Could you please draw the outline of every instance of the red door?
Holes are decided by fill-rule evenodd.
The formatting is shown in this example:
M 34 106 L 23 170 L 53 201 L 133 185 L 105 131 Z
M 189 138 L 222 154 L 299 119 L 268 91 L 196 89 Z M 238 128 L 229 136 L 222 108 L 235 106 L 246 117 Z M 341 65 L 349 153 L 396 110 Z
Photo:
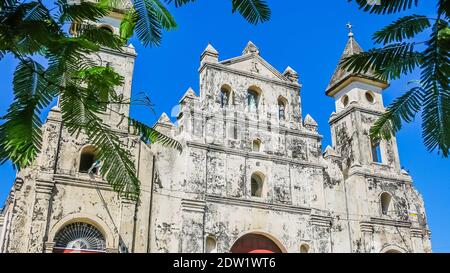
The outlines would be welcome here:
M 235 243 L 231 249 L 231 253 L 282 253 L 279 247 L 270 239 L 263 235 L 257 234 L 247 234 L 238 239 Z

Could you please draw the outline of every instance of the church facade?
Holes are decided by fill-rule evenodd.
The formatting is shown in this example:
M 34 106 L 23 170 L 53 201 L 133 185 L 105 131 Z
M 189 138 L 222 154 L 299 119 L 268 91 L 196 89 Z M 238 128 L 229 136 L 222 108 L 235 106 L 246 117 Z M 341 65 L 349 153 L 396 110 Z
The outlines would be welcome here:
M 232 252 L 236 253 L 301 252 L 330 253 L 431 252 L 430 233 L 421 196 L 413 187 L 412 178 L 401 167 L 395 138 L 372 143 L 368 134 L 370 127 L 384 111 L 382 92 L 389 84 L 377 79 L 370 71 L 361 74 L 349 73 L 338 66 L 325 93 L 335 100 L 336 112 L 330 113 L 331 145 L 323 149 L 317 124 L 311 116 L 302 114 L 301 86 L 297 72 L 288 67 L 282 74 L 263 59 L 257 46 L 249 42 L 239 57 L 219 61 L 219 53 L 209 44 L 201 55 L 199 72 L 200 84 L 198 94 L 191 87 L 179 101 L 179 111 L 175 125 L 164 113 L 155 125 L 157 130 L 178 140 L 184 148 L 181 152 L 155 144 L 144 144 L 137 136 L 128 134 L 117 113 L 129 113 L 128 107 L 124 106 L 104 115 L 105 122 L 114 128 L 132 154 L 141 184 L 141 195 L 138 203 L 119 197 L 101 176 L 86 173 L 95 158 L 95 149 L 84 136 L 71 136 L 63 126 L 60 109 L 56 106 L 51 110 L 43 129 L 43 148 L 34 165 L 17 173 L 17 178 L 0 215 L 0 253 L 21 252 Z M 136 51 L 131 45 L 119 52 L 104 48 L 95 58 L 101 64 L 109 64 L 125 77 L 125 83 L 118 92 L 129 98 Z M 342 58 L 362 50 L 350 32 Z M 98 25 L 117 32 L 121 16 L 113 14 Z

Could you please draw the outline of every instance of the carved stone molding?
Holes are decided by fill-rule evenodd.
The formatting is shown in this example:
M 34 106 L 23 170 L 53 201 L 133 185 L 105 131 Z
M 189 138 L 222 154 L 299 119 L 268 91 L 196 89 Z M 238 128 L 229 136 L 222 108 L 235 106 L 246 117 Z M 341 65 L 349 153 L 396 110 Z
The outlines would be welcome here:
M 255 208 L 271 210 L 282 211 L 299 214 L 310 215 L 311 209 L 303 207 L 295 206 L 280 204 L 268 203 L 251 200 L 235 198 L 215 196 L 211 195 L 207 195 L 205 199 L 208 202 L 225 204 L 239 206 Z
M 395 220 L 389 219 L 379 218 L 371 217 L 370 222 L 373 225 L 381 225 L 398 227 L 409 228 L 411 227 L 412 223 L 408 221 Z
M 36 180 L 36 192 L 38 193 L 51 194 L 52 191 L 55 184 L 54 181 L 41 179 L 37 179 L 39 180 Z
M 183 212 L 184 211 L 199 212 L 204 213 L 206 206 L 206 202 L 202 200 L 193 200 L 183 199 L 181 202 Z
M 327 216 L 315 215 L 311 215 L 310 217 L 310 221 L 311 225 L 319 226 L 324 227 L 331 227 L 332 221 L 332 217 Z
M 229 154 L 237 155 L 249 158 L 264 160 L 282 163 L 293 164 L 304 166 L 308 166 L 309 167 L 322 169 L 326 167 L 326 166 L 322 164 L 309 162 L 291 158 L 283 157 L 272 155 L 255 153 L 249 152 L 245 152 L 241 150 L 226 148 L 222 146 L 212 145 L 188 141 L 186 146 L 190 147 L 208 150 L 209 151 L 220 151 Z
M 360 228 L 361 232 L 366 233 L 372 233 L 374 232 L 374 228 L 372 224 L 371 223 L 361 222 L 360 224 Z

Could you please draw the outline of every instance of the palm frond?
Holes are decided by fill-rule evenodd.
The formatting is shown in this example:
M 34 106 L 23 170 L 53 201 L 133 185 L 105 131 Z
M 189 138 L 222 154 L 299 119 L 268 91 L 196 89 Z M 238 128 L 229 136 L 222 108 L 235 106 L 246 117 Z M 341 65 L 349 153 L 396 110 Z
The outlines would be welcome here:
M 158 0 L 134 0 L 134 8 L 136 12 L 137 17 L 136 22 L 134 29 L 138 37 L 144 46 L 151 45 L 156 46 L 160 44 L 162 36 L 162 29 L 169 30 L 176 27 L 175 21 L 167 9 L 165 9 L 162 3 Z
M 267 1 L 261 0 L 232 0 L 232 11 L 233 13 L 237 11 L 249 22 L 253 24 L 257 24 L 259 22 L 269 21 L 271 15 L 271 11 L 269 7 L 266 2 Z
M 42 65 L 30 59 L 25 59 L 19 63 L 14 74 L 13 85 L 14 97 L 14 101 L 9 108 L 7 114 L 1 119 L 5 121 L 0 127 L 0 162 L 10 159 L 17 168 L 20 169 L 29 166 L 34 160 L 41 149 L 42 135 L 41 129 L 42 123 L 39 117 L 41 110 L 49 105 L 56 94 L 51 92 L 45 79 L 45 71 Z
M 136 11 L 132 8 L 126 12 L 123 17 L 120 26 L 120 37 L 126 41 L 127 40 L 132 37 L 136 24 L 137 16 Z
M 416 15 L 411 15 L 400 18 L 389 25 L 378 31 L 373 35 L 373 40 L 377 43 L 382 43 L 387 44 L 393 42 L 399 42 L 405 39 L 411 38 L 422 31 L 431 26 L 429 21 L 426 16 Z
M 96 107 L 97 103 L 93 100 L 89 99 L 89 89 L 84 89 L 77 86 L 69 86 L 63 93 L 60 100 L 63 119 L 68 130 L 72 134 L 85 133 L 90 141 L 97 149 L 99 159 L 102 163 L 100 170 L 102 175 L 115 191 L 127 198 L 135 200 L 139 198 L 140 182 L 136 175 L 136 170 L 133 162 L 131 153 L 124 147 L 117 133 L 113 131 L 103 123 L 98 114 L 100 110 Z
M 77 37 L 84 39 L 101 46 L 106 47 L 117 50 L 121 50 L 123 45 L 123 39 L 117 35 L 116 35 L 109 31 L 91 24 L 85 23 L 78 23 L 77 26 L 78 26 L 77 33 Z
M 180 152 L 182 152 L 182 147 L 180 143 L 176 140 L 159 132 L 156 130 L 132 118 L 128 117 L 129 125 L 129 131 L 133 134 L 141 135 L 141 139 L 145 142 L 150 143 L 159 143 L 167 147 L 172 148 L 176 148 Z
M 425 92 L 422 116 L 423 120 L 422 124 L 424 144 L 429 151 L 433 151 L 437 148 L 446 158 L 449 154 L 450 146 L 450 92 L 449 88 L 450 70 L 450 53 L 446 49 L 442 49 L 446 46 L 440 43 L 444 41 L 438 39 L 439 30 L 449 26 L 445 23 L 439 20 L 434 24 L 432 34 L 430 39 L 427 43 L 427 47 L 424 53 L 424 61 L 422 65 L 421 82 Z
M 401 129 L 402 125 L 402 121 L 407 122 L 412 122 L 414 118 L 417 113 L 421 108 L 423 101 L 423 89 L 419 87 L 414 87 L 401 96 L 394 100 L 394 102 L 389 105 L 386 111 L 375 123 L 370 130 L 370 137 L 374 140 L 380 139 L 380 138 L 388 140 L 397 132 Z
M 195 0 L 166 0 L 164 1 L 168 3 L 169 4 L 171 4 L 173 2 L 175 3 L 175 7 L 180 7 L 186 4 L 191 3 L 197 1 Z
M 396 13 L 402 11 L 407 10 L 418 5 L 418 0 L 355 0 L 353 1 L 357 3 L 360 9 L 370 13 L 381 14 L 387 14 Z M 354 0 L 347 0 L 351 2 Z
M 101 3 L 87 2 L 82 1 L 79 3 L 71 3 L 66 0 L 59 0 L 55 2 L 59 9 L 58 19 L 59 23 L 78 21 L 78 22 L 85 21 L 97 21 L 108 14 L 110 10 L 109 6 Z
M 16 0 L 0 0 L 0 9 L 2 9 L 6 7 L 10 7 L 16 4 L 17 3 L 19 2 Z
M 357 73 L 366 73 L 371 70 L 375 71 L 375 75 L 384 80 L 391 79 L 398 79 L 401 75 L 410 73 L 421 64 L 422 54 L 414 50 L 414 43 L 402 43 L 400 44 L 394 44 L 378 49 L 372 49 L 366 52 L 355 54 L 343 59 L 341 63 L 344 69 Z

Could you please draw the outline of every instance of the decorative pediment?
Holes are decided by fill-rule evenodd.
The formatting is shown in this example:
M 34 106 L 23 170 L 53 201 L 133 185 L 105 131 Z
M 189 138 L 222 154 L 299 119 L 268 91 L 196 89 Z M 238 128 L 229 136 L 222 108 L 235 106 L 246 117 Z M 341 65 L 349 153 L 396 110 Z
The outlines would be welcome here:
M 255 53 L 249 53 L 241 56 L 220 62 L 222 64 L 234 69 L 240 70 L 257 74 L 264 77 L 286 81 L 290 81 L 266 61 L 262 57 Z

